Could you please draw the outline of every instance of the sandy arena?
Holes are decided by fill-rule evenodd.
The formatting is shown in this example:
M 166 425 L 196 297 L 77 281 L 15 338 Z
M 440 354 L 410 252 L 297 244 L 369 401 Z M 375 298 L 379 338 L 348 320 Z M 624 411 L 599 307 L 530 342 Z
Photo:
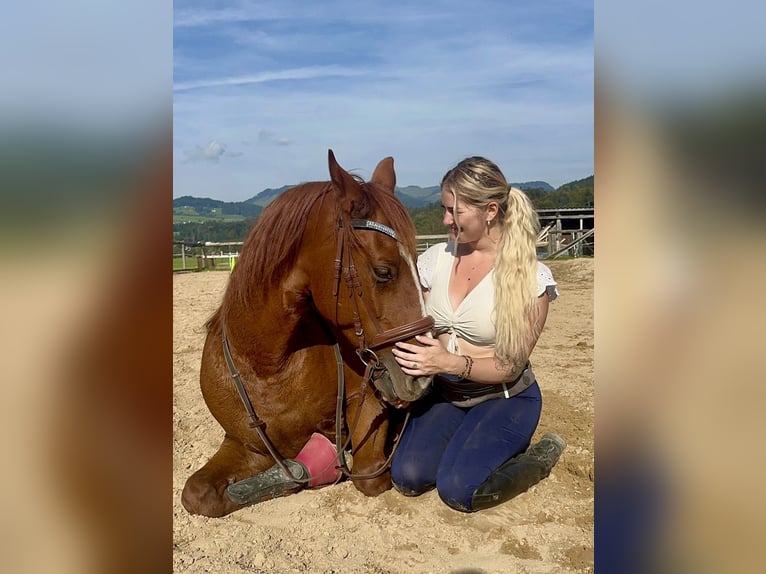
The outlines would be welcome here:
M 553 430 L 568 440 L 567 449 L 549 477 L 520 496 L 496 508 L 472 514 L 456 512 L 442 503 L 434 491 L 417 498 L 406 498 L 392 489 L 377 498 L 366 498 L 348 482 L 261 503 L 217 520 L 187 514 L 179 500 L 185 480 L 217 450 L 224 433 L 207 410 L 200 392 L 198 375 L 205 334 L 203 324 L 220 302 L 229 275 L 225 271 L 174 275 L 174 460 L 173 465 L 174 571 L 190 573 L 376 573 L 463 573 L 593 573 L 594 437 L 593 258 L 548 262 L 559 285 L 560 298 L 551 305 L 546 327 L 531 358 L 543 395 L 542 418 L 536 437 Z

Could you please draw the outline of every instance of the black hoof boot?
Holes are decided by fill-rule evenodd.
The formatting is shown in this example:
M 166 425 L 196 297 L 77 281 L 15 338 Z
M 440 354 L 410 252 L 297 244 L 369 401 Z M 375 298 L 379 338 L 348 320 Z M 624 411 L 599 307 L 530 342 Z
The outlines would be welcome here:
M 546 433 L 539 442 L 529 447 L 526 452 L 515 456 L 507 461 L 492 473 L 486 481 L 476 489 L 472 497 L 472 511 L 480 510 L 493 507 L 506 501 L 524 492 L 550 474 L 551 470 L 558 460 L 566 445 L 564 439 L 553 433 Z
M 226 490 L 227 495 L 233 502 L 244 505 L 257 503 L 294 493 L 301 489 L 305 486 L 306 482 L 297 482 L 288 478 L 277 464 L 269 469 L 257 475 L 229 485 Z M 302 463 L 291 459 L 285 459 L 284 463 L 294 477 L 300 480 L 309 479 L 308 471 Z

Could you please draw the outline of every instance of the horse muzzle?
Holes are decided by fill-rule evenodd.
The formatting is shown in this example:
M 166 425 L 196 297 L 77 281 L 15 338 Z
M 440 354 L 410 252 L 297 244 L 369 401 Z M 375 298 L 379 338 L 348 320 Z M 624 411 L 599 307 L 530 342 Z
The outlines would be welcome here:
M 433 376 L 425 376 L 413 377 L 405 374 L 391 353 L 387 352 L 381 355 L 380 362 L 384 369 L 382 375 L 374 379 L 373 383 L 386 401 L 397 407 L 401 407 L 422 397 L 429 391 L 433 380 Z
M 397 407 L 401 407 L 424 396 L 429 389 L 432 382 L 433 376 L 413 377 L 405 374 L 393 356 L 390 351 L 382 352 L 379 359 L 375 351 L 389 346 L 396 343 L 430 331 L 434 324 L 434 319 L 427 315 L 413 322 L 378 333 L 373 339 L 371 345 L 358 353 L 364 363 L 370 365 L 364 354 L 368 353 L 374 358 L 376 370 L 382 373 L 373 378 L 373 383 L 385 401 Z

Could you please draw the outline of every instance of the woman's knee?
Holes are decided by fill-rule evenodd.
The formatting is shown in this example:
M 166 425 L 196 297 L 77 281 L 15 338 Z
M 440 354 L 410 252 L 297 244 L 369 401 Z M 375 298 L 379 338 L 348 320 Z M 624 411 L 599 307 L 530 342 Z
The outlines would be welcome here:
M 451 473 L 438 476 L 436 485 L 437 491 L 442 501 L 453 509 L 463 512 L 473 512 L 472 503 L 472 498 L 475 487 L 468 481 L 457 473 Z
M 394 487 L 401 493 L 407 496 L 417 496 L 433 488 L 434 481 L 432 477 L 429 477 L 422 466 L 415 460 L 395 460 L 391 468 L 391 476 Z

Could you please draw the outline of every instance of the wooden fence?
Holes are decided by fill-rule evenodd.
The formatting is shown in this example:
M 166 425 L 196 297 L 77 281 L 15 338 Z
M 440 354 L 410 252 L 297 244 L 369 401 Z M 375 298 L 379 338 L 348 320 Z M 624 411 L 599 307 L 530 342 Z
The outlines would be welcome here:
M 539 259 L 550 259 L 563 256 L 576 257 L 594 255 L 594 239 L 595 233 L 594 208 L 543 209 L 538 211 L 542 229 L 537 239 L 537 251 Z M 232 269 L 236 263 L 243 242 L 202 242 L 190 243 L 173 241 L 173 271 L 187 271 L 207 269 Z M 430 246 L 448 240 L 448 234 L 416 235 L 418 255 L 422 253 Z

